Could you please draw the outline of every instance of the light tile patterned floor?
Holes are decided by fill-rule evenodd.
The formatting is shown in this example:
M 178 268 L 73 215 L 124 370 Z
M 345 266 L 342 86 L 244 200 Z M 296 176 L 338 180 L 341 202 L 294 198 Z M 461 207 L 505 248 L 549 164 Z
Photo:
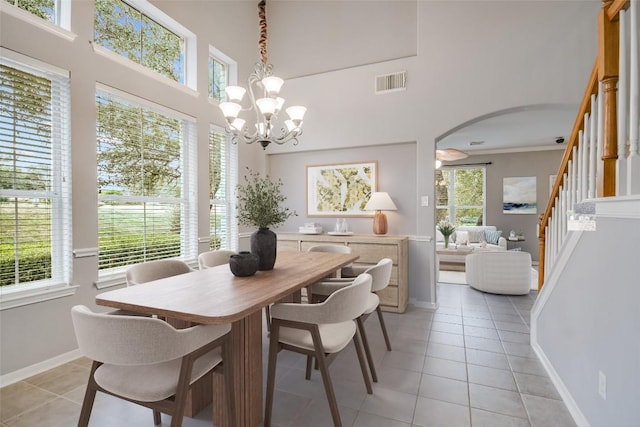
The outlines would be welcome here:
M 410 307 L 405 314 L 384 313 L 394 350 L 386 352 L 376 316 L 372 316 L 365 322 L 379 377 L 372 396 L 366 393 L 354 349 L 348 347 L 335 359 L 330 368 L 344 426 L 362 427 L 455 426 L 575 426 L 571 416 L 529 345 L 529 313 L 536 295 L 508 297 L 481 293 L 463 285 L 439 284 L 438 288 L 440 307 L 436 312 Z M 84 358 L 0 390 L 0 427 L 36 426 L 63 427 L 76 425 L 89 365 Z M 304 379 L 305 359 L 301 356 L 284 351 L 279 354 L 273 426 L 332 426 L 319 372 L 314 372 L 310 381 Z M 90 426 L 153 426 L 152 416 L 149 410 L 98 394 Z M 193 419 L 185 418 L 184 427 L 211 426 L 211 406 Z M 268 343 L 265 333 L 264 348 L 265 368 Z M 170 418 L 163 415 L 162 426 L 169 426 Z

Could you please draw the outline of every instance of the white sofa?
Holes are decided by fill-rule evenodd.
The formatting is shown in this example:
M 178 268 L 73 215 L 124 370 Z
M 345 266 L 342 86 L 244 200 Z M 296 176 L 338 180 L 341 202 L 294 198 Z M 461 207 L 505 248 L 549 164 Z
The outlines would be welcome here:
M 485 230 L 497 231 L 496 226 L 458 226 L 450 238 L 450 244 L 459 245 L 465 242 L 470 247 L 474 248 L 474 252 L 489 251 L 507 251 L 507 241 L 505 237 L 500 236 L 498 240 L 497 244 L 486 243 Z M 444 247 L 444 236 L 436 229 L 436 242 L 437 248 Z
M 530 291 L 532 276 L 531 255 L 526 252 L 505 251 L 476 252 L 467 256 L 465 260 L 465 267 L 466 281 L 471 287 L 481 291 L 498 294 L 519 295 L 528 294 Z

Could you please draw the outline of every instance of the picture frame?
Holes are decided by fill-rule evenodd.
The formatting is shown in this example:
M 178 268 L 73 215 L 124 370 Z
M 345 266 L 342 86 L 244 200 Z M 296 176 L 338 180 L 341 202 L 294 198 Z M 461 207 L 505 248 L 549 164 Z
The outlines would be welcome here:
M 503 177 L 503 214 L 537 214 L 537 204 L 536 181 L 536 177 Z
M 373 192 L 377 191 L 377 161 L 361 162 L 307 166 L 307 217 L 370 217 L 375 212 L 363 210 Z

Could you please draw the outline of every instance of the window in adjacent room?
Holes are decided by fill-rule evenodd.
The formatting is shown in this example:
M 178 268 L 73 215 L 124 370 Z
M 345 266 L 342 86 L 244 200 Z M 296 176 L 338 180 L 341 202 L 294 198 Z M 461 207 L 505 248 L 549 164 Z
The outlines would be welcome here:
M 49 293 L 55 288 L 69 287 L 72 261 L 71 238 L 71 187 L 69 113 L 70 96 L 69 73 L 6 49 L 0 49 L 0 292 L 4 306 L 6 296 L 26 290 Z
M 195 123 L 193 119 L 176 111 L 165 108 L 104 86 L 99 86 L 96 97 L 97 117 L 98 209 L 99 270 L 115 269 L 142 262 L 167 258 L 195 259 L 197 255 L 197 226 L 195 138 Z
M 436 170 L 436 223 L 442 220 L 447 220 L 456 225 L 484 225 L 486 204 L 485 189 L 485 175 L 486 169 L 482 167 L 444 167 Z
M 179 83 L 195 88 L 195 36 L 174 20 L 146 1 L 142 0 L 95 0 L 94 41 L 97 50 L 103 48 Z M 194 65 L 189 64 L 190 59 Z
M 230 143 L 223 130 L 212 125 L 209 134 L 209 177 L 210 221 L 210 246 L 211 250 L 222 249 L 237 250 L 237 221 L 235 213 L 235 204 L 233 196 L 237 181 L 237 146 Z

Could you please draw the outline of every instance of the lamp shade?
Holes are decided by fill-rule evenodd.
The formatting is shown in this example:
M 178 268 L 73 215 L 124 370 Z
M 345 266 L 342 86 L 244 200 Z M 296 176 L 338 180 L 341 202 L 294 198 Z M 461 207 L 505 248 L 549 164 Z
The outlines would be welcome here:
M 365 207 L 365 210 L 397 210 L 397 208 L 387 192 L 374 192 Z

